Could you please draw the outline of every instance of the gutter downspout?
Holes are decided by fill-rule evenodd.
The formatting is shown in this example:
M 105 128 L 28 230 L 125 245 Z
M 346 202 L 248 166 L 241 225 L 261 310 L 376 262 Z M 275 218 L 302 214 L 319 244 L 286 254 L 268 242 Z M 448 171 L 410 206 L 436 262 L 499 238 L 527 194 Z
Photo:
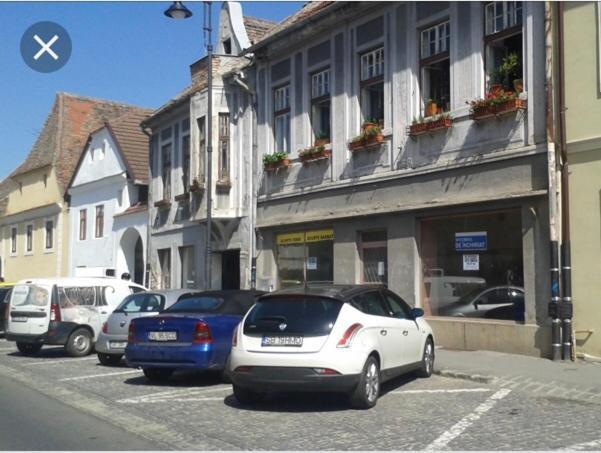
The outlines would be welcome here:
M 562 360 L 573 360 L 572 349 L 572 325 L 573 309 L 571 279 L 571 261 L 570 228 L 569 189 L 569 167 L 566 141 L 565 104 L 564 30 L 564 5 L 561 1 L 557 3 L 558 12 L 557 41 L 559 46 L 558 53 L 559 81 L 559 135 L 561 159 L 561 174 L 562 194 L 561 198 L 562 234 L 561 258 L 562 264 L 562 291 L 563 295 L 560 313 L 562 321 Z
M 153 184 L 152 173 L 152 167 L 154 158 L 152 139 L 152 133 L 150 132 L 148 127 L 142 126 L 142 132 L 149 137 L 149 174 L 147 200 L 148 211 L 147 220 L 147 227 L 146 236 L 147 236 L 145 253 L 146 257 L 144 277 L 144 286 L 150 290 L 150 234 L 151 230 L 150 201 L 150 196 Z
M 546 130 L 548 165 L 548 192 L 550 243 L 550 272 L 551 298 L 548 304 L 548 313 L 551 320 L 551 358 L 555 361 L 561 359 L 561 323 L 559 314 L 560 290 L 559 247 L 558 214 L 558 200 L 556 151 L 555 146 L 554 116 L 553 65 L 553 4 L 549 1 L 545 1 L 545 55 L 546 89 Z

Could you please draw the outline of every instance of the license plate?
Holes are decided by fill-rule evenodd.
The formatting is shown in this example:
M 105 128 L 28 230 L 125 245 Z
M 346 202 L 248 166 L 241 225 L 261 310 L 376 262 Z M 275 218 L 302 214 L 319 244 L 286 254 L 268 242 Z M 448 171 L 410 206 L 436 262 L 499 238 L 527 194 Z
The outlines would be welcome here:
M 109 343 L 109 347 L 112 349 L 122 349 L 126 347 L 127 346 L 127 342 L 118 342 L 112 341 L 110 342 Z
M 28 318 L 26 317 L 20 316 L 14 317 L 14 316 L 10 319 L 14 322 L 27 322 Z
M 177 340 L 177 332 L 169 331 L 162 331 L 158 332 L 149 332 L 148 338 L 152 341 L 173 341 Z
M 303 343 L 303 336 L 282 336 L 272 335 L 268 336 L 266 335 L 262 337 L 262 346 L 272 346 L 295 347 L 301 347 Z

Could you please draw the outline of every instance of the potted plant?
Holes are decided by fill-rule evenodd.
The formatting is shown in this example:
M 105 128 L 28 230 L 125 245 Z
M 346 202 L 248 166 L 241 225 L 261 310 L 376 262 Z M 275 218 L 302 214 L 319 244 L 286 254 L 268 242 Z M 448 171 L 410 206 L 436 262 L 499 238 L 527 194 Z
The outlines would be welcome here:
M 378 120 L 374 118 L 373 119 L 367 120 L 363 122 L 362 127 L 362 133 L 365 133 L 366 130 L 375 126 L 376 127 L 382 127 L 381 121 Z
M 448 112 L 446 113 L 438 114 L 424 119 L 421 115 L 418 119 L 414 118 L 409 130 L 409 136 L 415 136 L 450 128 L 452 125 L 452 118 Z
M 363 134 L 365 141 L 366 145 L 378 144 L 383 143 L 384 139 L 381 128 L 377 125 L 373 125 L 370 127 L 365 129 Z
M 197 178 L 194 178 L 189 188 L 189 191 L 192 192 L 197 192 L 201 190 L 203 188 L 201 184 Z
M 428 99 L 426 105 L 425 111 L 425 115 L 426 117 L 430 117 L 435 116 L 438 112 L 438 107 L 436 102 L 432 99 Z
M 263 161 L 265 170 L 274 170 L 278 168 L 288 167 L 289 161 L 288 156 L 286 152 L 279 152 L 275 152 L 272 154 L 267 154 L 263 156 Z
M 502 91 L 495 93 L 488 93 L 484 99 L 477 99 L 470 102 L 472 119 L 479 120 L 491 117 L 525 108 L 525 101 L 519 98 L 516 92 L 500 90 Z
M 317 147 L 323 145 L 329 144 L 330 143 L 330 139 L 329 134 L 323 133 L 325 132 L 321 132 L 317 134 L 316 135 L 314 146 Z
M 358 136 L 357 136 L 352 139 L 351 140 L 348 145 L 348 147 L 350 151 L 354 151 L 360 149 L 361 149 L 365 146 L 365 142 L 363 134 Z
M 332 153 L 328 150 L 326 150 L 324 145 L 319 145 L 321 146 L 317 146 L 303 150 L 298 153 L 299 157 L 302 162 L 307 162 L 328 157 Z

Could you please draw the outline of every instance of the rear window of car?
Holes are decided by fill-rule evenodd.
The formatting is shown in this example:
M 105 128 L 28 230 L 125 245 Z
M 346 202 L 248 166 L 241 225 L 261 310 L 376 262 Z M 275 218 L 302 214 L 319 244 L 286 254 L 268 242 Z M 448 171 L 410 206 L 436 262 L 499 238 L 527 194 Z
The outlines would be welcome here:
M 261 333 L 274 333 L 282 331 L 281 324 L 286 324 L 285 328 L 286 334 L 321 335 L 329 334 L 335 323 L 342 306 L 343 302 L 328 298 L 314 297 L 280 297 L 276 298 L 270 298 L 258 301 L 247 316 L 244 326 L 244 334 Z
M 155 312 L 159 312 L 164 304 L 164 295 L 145 293 L 139 293 L 126 297 L 114 312 L 123 313 Z
M 44 307 L 48 305 L 50 300 L 50 293 L 48 289 L 34 284 L 27 285 L 18 285 L 14 287 L 11 297 L 11 305 L 14 307 L 34 305 L 35 306 Z
M 220 308 L 224 303 L 224 299 L 219 297 L 211 296 L 186 296 L 181 298 L 173 305 L 165 310 L 165 312 L 183 312 L 206 313 L 218 312 Z

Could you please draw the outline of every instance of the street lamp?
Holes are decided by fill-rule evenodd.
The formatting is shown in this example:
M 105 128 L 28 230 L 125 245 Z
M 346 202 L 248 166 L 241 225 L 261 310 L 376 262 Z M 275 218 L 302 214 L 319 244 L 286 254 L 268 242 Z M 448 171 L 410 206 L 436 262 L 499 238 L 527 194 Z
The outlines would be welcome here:
M 211 286 L 211 243 L 212 221 L 212 128 L 213 124 L 212 109 L 212 89 L 213 85 L 212 78 L 212 67 L 213 49 L 211 37 L 212 30 L 211 25 L 211 1 L 204 1 L 204 22 L 203 29 L 208 61 L 207 114 L 207 168 L 206 172 L 207 180 L 207 188 L 206 192 L 207 196 L 206 233 L 205 268 L 205 289 L 208 290 Z M 163 13 L 168 17 L 175 19 L 185 19 L 192 16 L 192 12 L 180 1 L 174 1 L 173 4 Z

